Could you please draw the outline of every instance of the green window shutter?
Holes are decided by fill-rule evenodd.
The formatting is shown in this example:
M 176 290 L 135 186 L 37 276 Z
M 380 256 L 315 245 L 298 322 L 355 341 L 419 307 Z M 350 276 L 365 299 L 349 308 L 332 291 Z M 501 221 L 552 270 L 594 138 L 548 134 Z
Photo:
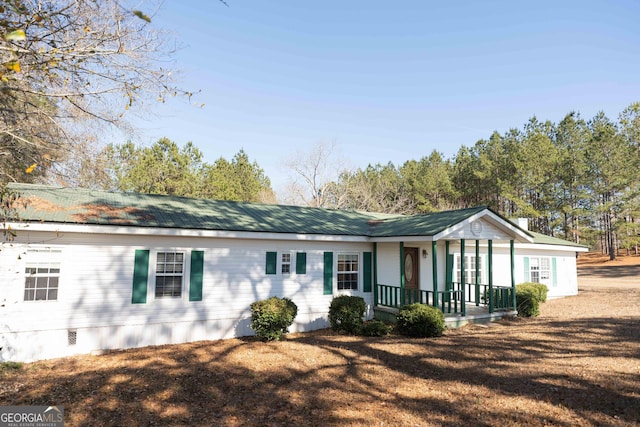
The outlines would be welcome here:
M 530 274 L 529 257 L 524 257 L 524 282 L 530 282 Z
M 146 303 L 147 297 L 148 272 L 149 268 L 149 250 L 136 250 L 135 252 L 132 294 L 132 304 L 142 304 Z
M 298 252 L 296 255 L 296 274 L 306 274 L 306 253 L 304 252 Z
M 324 282 L 323 295 L 331 295 L 333 292 L 333 252 L 324 252 Z
M 363 292 L 372 292 L 372 252 L 363 252 Z
M 557 261 L 556 257 L 552 257 L 552 286 L 556 287 L 558 285 L 557 268 Z
M 267 252 L 266 255 L 266 274 L 271 275 L 272 275 L 276 274 L 277 268 L 277 252 Z
M 202 301 L 203 293 L 202 294 L 203 282 L 204 252 L 205 251 L 192 251 L 191 253 L 190 276 L 189 301 Z

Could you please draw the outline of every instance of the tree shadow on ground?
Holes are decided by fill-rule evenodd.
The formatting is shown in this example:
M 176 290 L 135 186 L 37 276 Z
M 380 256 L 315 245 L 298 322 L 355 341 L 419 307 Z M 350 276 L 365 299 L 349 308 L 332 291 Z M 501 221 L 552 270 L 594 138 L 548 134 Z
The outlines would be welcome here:
M 532 402 L 540 401 L 572 411 L 588 423 L 601 424 L 603 415 L 613 421 L 634 424 L 640 419 L 640 385 L 637 380 L 637 368 L 640 364 L 640 332 L 637 326 L 637 319 L 606 319 L 596 318 L 565 322 L 528 322 L 527 334 L 514 336 L 507 329 L 503 335 L 488 333 L 459 334 L 452 338 L 415 340 L 413 354 L 398 354 L 394 352 L 394 342 L 399 346 L 406 345 L 406 338 L 389 338 L 381 340 L 355 340 L 337 345 L 331 339 L 313 340 L 309 344 L 322 346 L 332 351 L 348 350 L 379 361 L 386 369 L 403 373 L 410 377 L 444 382 L 464 384 L 467 388 L 476 387 L 488 388 L 498 396 L 520 396 Z M 442 407 L 435 400 L 419 399 L 429 413 L 451 414 L 453 407 L 458 421 L 477 424 L 478 404 L 468 404 L 463 394 L 454 399 L 455 403 L 447 400 Z M 507 419 L 529 425 L 550 423 L 563 425 L 562 419 L 553 419 L 552 414 L 526 414 L 526 419 L 520 420 L 517 413 L 509 413 Z M 619 362 L 618 371 L 600 371 L 596 366 L 605 358 L 614 358 Z M 389 382 L 370 384 L 383 394 Z M 500 414 L 486 425 L 500 421 L 506 414 Z M 585 374 L 586 369 L 593 370 L 593 374 Z M 400 407 L 408 403 L 396 402 Z
M 612 279 L 635 278 L 640 281 L 640 265 L 607 265 L 605 266 L 584 266 L 578 269 L 578 277 L 595 277 Z
M 635 425 L 640 417 L 640 387 L 637 380 L 637 368 L 640 364 L 640 342 L 636 319 L 593 319 L 566 321 L 535 319 L 453 331 L 440 338 L 412 339 L 396 336 L 369 338 L 341 336 L 327 330 L 291 336 L 282 342 L 262 343 L 252 339 L 214 341 L 120 351 L 101 356 L 61 359 L 28 365 L 22 371 L 5 376 L 1 381 L 22 384 L 18 389 L 0 391 L 0 405 L 56 404 L 65 406 L 66 424 L 72 425 L 366 425 L 377 422 L 392 425 L 469 425 L 488 426 L 500 424 L 541 425 Z M 603 359 L 615 359 L 616 370 L 598 369 L 611 365 Z

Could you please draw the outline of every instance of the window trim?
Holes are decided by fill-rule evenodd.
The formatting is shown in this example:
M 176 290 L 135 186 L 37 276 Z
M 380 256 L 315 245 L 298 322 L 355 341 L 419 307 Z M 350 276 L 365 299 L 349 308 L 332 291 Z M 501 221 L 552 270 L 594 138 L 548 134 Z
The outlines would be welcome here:
M 28 303 L 45 303 L 59 300 L 62 271 L 63 252 L 62 248 L 54 247 L 27 248 L 24 266 L 24 273 L 22 301 Z M 38 290 L 37 283 L 37 278 L 42 278 L 47 277 L 46 298 L 42 299 L 37 299 L 37 294 Z M 29 289 L 33 294 L 33 299 L 27 299 L 27 280 L 31 277 L 35 277 L 34 287 Z M 51 270 L 53 265 L 57 269 L 57 273 L 52 273 L 48 270 L 47 274 L 38 272 L 39 266 L 48 265 L 47 269 Z M 55 298 L 49 298 L 50 291 L 54 288 L 50 286 L 50 278 L 56 278 L 57 282 L 55 287 Z M 27 270 L 31 268 L 36 268 L 36 273 L 29 273 Z
M 361 253 L 353 251 L 355 252 L 336 252 L 335 277 L 336 279 L 335 284 L 337 292 L 359 292 L 361 289 L 362 266 Z M 356 274 L 355 288 L 340 288 L 340 274 Z M 340 266 L 340 258 L 347 256 L 355 256 L 356 269 L 341 271 L 339 270 Z M 354 281 L 349 281 L 352 283 Z
M 279 260 L 280 268 L 279 267 L 280 274 L 288 276 L 292 275 L 295 271 L 292 271 L 292 265 L 295 265 L 294 260 L 295 257 L 293 253 L 289 251 L 282 251 L 280 254 Z M 288 262 L 285 262 L 284 258 L 287 254 L 289 258 Z M 286 265 L 287 267 L 288 265 L 288 271 L 284 271 Z
M 149 265 L 150 269 L 148 285 L 150 289 L 153 300 L 183 300 L 189 297 L 189 291 L 190 265 L 191 249 L 165 248 L 152 250 Z M 158 255 L 162 253 L 181 253 L 183 257 L 182 260 L 182 265 L 180 295 L 178 296 L 174 296 L 168 295 L 158 296 L 156 287 L 159 274 L 157 271 L 158 263 Z M 176 275 L 162 275 L 159 277 L 170 277 Z
M 475 274 L 475 266 L 471 268 L 471 259 L 476 257 L 475 253 L 465 253 L 465 282 L 469 284 L 475 284 L 475 280 L 471 280 L 472 274 Z M 478 269 L 480 277 L 479 282 L 481 284 L 486 284 L 488 283 L 486 267 L 486 254 L 481 253 L 479 256 L 479 260 Z M 461 264 L 461 253 L 454 253 L 454 282 L 458 283 L 460 282 Z
M 529 256 L 528 270 L 527 272 L 530 282 L 535 283 L 543 284 L 548 287 L 552 286 L 553 270 L 552 263 L 552 257 L 546 256 Z M 538 277 L 538 281 L 534 281 L 533 276 L 534 271 L 532 268 L 534 258 L 538 263 L 538 269 L 535 271 Z M 542 281 L 543 272 L 547 271 L 546 281 Z M 546 269 L 542 269 L 542 260 L 546 260 Z

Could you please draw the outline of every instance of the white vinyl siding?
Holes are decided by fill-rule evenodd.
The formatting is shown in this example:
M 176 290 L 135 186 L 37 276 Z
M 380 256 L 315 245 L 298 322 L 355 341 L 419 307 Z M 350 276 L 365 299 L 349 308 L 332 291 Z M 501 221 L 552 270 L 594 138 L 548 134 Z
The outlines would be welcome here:
M 204 239 L 191 237 L 91 235 L 82 233 L 44 234 L 37 236 L 41 240 L 54 240 L 62 250 L 60 281 L 61 289 L 55 304 L 46 303 L 36 304 L 23 301 L 26 256 L 18 257 L 26 248 L 18 243 L 0 253 L 5 281 L 0 284 L 0 300 L 7 299 L 0 321 L 13 334 L 0 337 L 0 357 L 28 360 L 89 352 L 96 349 L 116 349 L 253 335 L 250 326 L 250 303 L 273 296 L 290 297 L 299 308 L 291 332 L 328 327 L 328 308 L 333 295 L 323 295 L 323 254 L 339 246 L 344 252 L 357 254 L 371 250 L 371 245 L 361 242 L 307 242 L 289 241 L 275 242 L 263 239 Z M 157 252 L 184 252 L 182 297 L 155 298 Z M 135 250 L 150 248 L 149 261 L 148 298 L 145 304 L 131 304 Z M 202 300 L 194 303 L 187 298 L 190 282 L 190 255 L 195 250 L 204 252 Z M 292 274 L 264 275 L 265 254 L 268 250 L 291 254 Z M 306 274 L 294 274 L 297 251 L 306 253 Z M 76 331 L 76 345 L 67 346 L 69 330 Z M 369 306 L 373 303 L 373 292 L 362 295 Z M 15 355 L 9 355 L 10 348 L 15 348 Z M 47 319 L 45 330 L 41 319 Z M 37 349 L 31 343 L 41 343 Z

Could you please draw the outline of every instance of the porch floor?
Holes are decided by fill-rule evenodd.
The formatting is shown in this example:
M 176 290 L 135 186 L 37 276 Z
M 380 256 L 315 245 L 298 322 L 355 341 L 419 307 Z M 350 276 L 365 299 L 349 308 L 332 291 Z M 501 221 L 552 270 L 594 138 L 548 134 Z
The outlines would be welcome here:
M 493 313 L 489 313 L 488 307 L 471 305 L 467 305 L 466 310 L 466 315 L 463 316 L 458 313 L 445 313 L 445 325 L 449 328 L 457 328 L 470 323 L 477 324 L 487 323 L 500 320 L 505 317 L 517 316 L 517 311 L 511 310 L 494 311 Z M 398 313 L 398 309 L 389 307 L 379 307 L 374 307 L 374 318 L 386 321 L 390 321 Z

